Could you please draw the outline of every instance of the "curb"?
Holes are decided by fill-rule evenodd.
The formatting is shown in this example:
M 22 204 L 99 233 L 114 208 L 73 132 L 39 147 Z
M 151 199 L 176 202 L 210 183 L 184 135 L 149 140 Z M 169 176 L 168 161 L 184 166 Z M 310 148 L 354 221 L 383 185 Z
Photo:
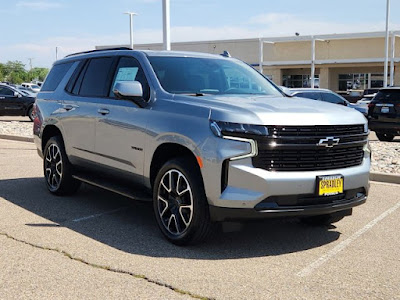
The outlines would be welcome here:
M 399 175 L 389 174 L 377 172 L 371 172 L 369 177 L 371 181 L 374 181 L 387 183 L 400 184 L 400 173 Z
M 382 182 L 387 183 L 400 184 L 400 173 L 399 175 L 389 174 L 377 172 L 370 172 L 370 174 L 369 178 L 371 181 Z M 33 138 L 17 136 L 7 135 L 1 135 L 0 133 L 0 139 L 14 140 L 15 141 L 29 142 L 33 143 L 34 139 Z
M 4 135 L 0 134 L 0 139 L 4 139 L 16 141 L 29 142 L 33 143 L 34 141 L 34 139 L 33 138 L 18 136 L 8 135 Z

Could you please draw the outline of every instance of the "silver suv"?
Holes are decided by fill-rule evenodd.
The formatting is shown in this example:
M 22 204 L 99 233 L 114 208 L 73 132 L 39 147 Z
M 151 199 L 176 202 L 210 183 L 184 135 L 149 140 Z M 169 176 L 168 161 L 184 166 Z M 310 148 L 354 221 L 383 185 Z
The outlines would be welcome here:
M 82 181 L 135 199 L 152 201 L 157 222 L 164 236 L 175 244 L 193 244 L 205 239 L 215 223 L 220 221 L 285 216 L 298 216 L 309 224 L 329 224 L 351 214 L 352 208 L 366 201 L 369 185 L 370 154 L 366 119 L 356 111 L 345 107 L 303 99 L 287 97 L 271 82 L 251 67 L 240 61 L 229 57 L 188 52 L 140 51 L 115 49 L 75 54 L 56 62 L 37 97 L 34 135 L 39 154 L 43 157 L 45 182 L 49 191 L 57 195 L 69 194 L 77 190 Z

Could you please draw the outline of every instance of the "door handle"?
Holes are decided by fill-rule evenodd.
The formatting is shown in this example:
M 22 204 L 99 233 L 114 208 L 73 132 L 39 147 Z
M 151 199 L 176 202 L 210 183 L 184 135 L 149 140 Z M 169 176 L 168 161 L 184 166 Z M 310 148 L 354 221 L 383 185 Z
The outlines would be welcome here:
M 80 106 L 76 105 L 71 105 L 67 104 L 69 105 L 63 105 L 63 108 L 67 111 L 69 111 L 75 108 L 77 108 Z
M 110 113 L 111 112 L 107 109 L 102 108 L 98 109 L 98 113 L 102 115 L 106 115 Z

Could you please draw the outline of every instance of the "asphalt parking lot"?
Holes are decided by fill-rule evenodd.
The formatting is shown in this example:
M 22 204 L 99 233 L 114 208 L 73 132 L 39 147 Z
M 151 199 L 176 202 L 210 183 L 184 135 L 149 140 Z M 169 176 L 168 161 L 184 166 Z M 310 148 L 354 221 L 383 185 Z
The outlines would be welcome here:
M 85 185 L 73 197 L 56 197 L 47 193 L 42 176 L 42 164 L 33 143 L 0 140 L 0 299 L 46 299 L 53 298 L 90 299 L 109 298 L 172 299 L 187 298 L 252 299 L 400 299 L 400 241 L 399 237 L 400 219 L 400 186 L 381 183 L 371 183 L 370 197 L 365 205 L 355 208 L 353 215 L 328 228 L 314 228 L 301 224 L 297 219 L 271 220 L 249 223 L 239 230 L 218 230 L 211 240 L 201 246 L 182 248 L 170 244 L 161 237 L 152 214 L 151 205 L 144 203 L 136 203 L 122 197 Z

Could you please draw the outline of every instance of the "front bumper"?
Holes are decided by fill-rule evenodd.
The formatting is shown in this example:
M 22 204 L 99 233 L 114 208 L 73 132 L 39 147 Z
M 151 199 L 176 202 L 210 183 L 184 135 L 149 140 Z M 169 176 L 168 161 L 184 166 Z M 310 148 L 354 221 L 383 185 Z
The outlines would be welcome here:
M 367 195 L 361 191 L 350 198 L 345 197 L 341 200 L 323 204 L 295 205 L 286 205 L 288 206 L 280 205 L 275 202 L 267 202 L 269 203 L 262 202 L 253 209 L 249 208 L 245 209 L 241 208 L 227 208 L 214 206 L 210 206 L 210 215 L 212 220 L 217 222 L 224 221 L 229 221 L 251 219 L 258 219 L 278 217 L 303 216 L 307 216 L 329 214 L 344 210 L 348 210 L 354 207 L 362 204 L 366 202 Z M 288 196 L 289 199 L 292 196 Z
M 370 119 L 368 125 L 370 130 L 375 131 L 379 131 L 391 133 L 395 134 L 400 134 L 400 118 L 398 122 L 387 122 Z

